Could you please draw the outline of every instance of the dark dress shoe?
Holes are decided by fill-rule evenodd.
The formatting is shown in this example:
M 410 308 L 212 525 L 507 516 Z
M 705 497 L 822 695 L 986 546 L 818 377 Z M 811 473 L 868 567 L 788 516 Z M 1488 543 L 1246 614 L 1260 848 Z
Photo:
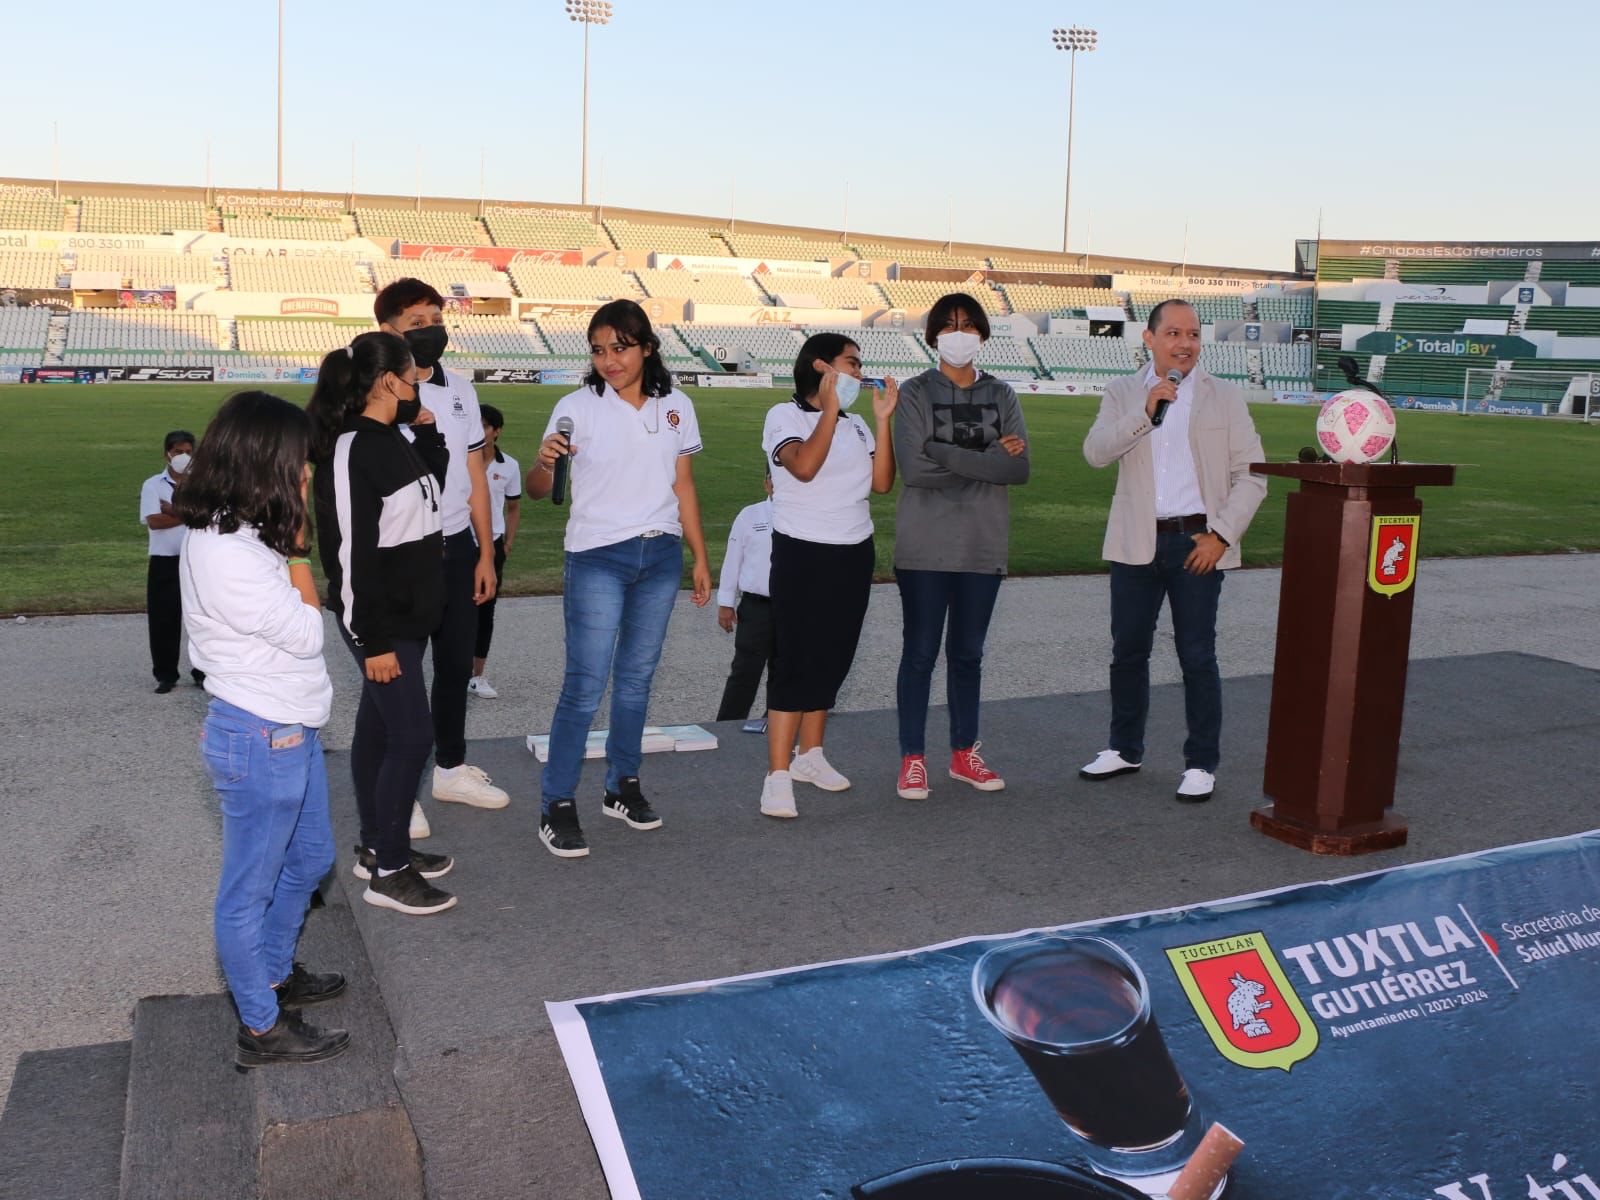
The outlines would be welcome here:
M 342 1054 L 349 1046 L 349 1033 L 342 1029 L 323 1029 L 307 1024 L 295 1014 L 284 1012 L 270 1030 L 260 1034 L 252 1033 L 243 1023 L 239 1027 L 236 1042 L 236 1063 L 245 1068 L 267 1065 L 313 1063 L 330 1060 Z
M 176 685 L 176 680 L 163 680 L 158 683 L 154 690 L 155 694 L 167 694 L 173 691 Z
M 206 676 L 204 672 L 198 669 L 192 669 L 190 673 L 193 680 L 196 686 L 203 687 Z
M 303 1006 L 331 999 L 342 994 L 346 988 L 346 978 L 338 972 L 322 973 L 308 972 L 301 963 L 295 961 L 291 974 L 278 985 L 273 988 L 280 1008 Z

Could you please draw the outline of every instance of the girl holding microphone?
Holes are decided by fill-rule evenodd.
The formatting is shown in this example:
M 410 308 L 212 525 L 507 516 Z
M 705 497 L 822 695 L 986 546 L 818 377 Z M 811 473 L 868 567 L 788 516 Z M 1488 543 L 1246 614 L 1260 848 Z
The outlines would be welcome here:
M 703 608 L 712 592 L 691 461 L 702 445 L 693 402 L 675 388 L 646 313 L 632 300 L 615 300 L 596 310 L 588 329 L 592 366 L 581 388 L 557 402 L 527 482 L 526 494 L 535 501 L 551 494 L 557 462 L 568 457 L 572 503 L 566 528 L 563 600 L 566 664 L 541 782 L 541 842 L 558 858 L 581 858 L 590 853 L 577 813 L 575 797 L 590 725 L 608 682 L 612 695 L 602 813 L 638 830 L 654 830 L 663 823 L 640 789 L 641 744 L 650 690 L 681 580 L 685 544 L 692 554 L 693 603 Z
M 796 390 L 793 399 L 768 411 L 762 444 L 773 465 L 773 527 L 770 582 L 777 651 L 768 680 L 768 771 L 761 794 L 760 812 L 775 818 L 795 818 L 794 779 L 834 792 L 848 789 L 850 781 L 831 766 L 822 752 L 827 715 L 851 666 L 866 613 L 875 561 L 869 494 L 890 492 L 895 479 L 895 459 L 890 422 L 900 396 L 894 378 L 873 394 L 873 425 L 848 412 L 862 390 L 860 348 L 843 333 L 813 333 L 802 347 L 794 368 Z

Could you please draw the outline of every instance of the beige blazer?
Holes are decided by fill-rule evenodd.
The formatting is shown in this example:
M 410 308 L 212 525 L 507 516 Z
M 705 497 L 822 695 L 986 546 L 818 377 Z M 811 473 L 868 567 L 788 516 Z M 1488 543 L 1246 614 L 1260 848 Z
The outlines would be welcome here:
M 1217 565 L 1223 571 L 1240 565 L 1240 540 L 1268 490 L 1265 477 L 1249 473 L 1250 463 L 1263 461 L 1262 447 L 1242 392 L 1236 385 L 1216 378 L 1196 366 L 1193 405 L 1189 426 L 1189 440 L 1209 526 L 1230 544 Z M 1142 371 L 1107 384 L 1097 419 L 1084 440 L 1084 457 L 1095 469 L 1118 463 L 1118 475 L 1103 547 L 1104 559 L 1139 566 L 1153 561 L 1156 545 L 1153 457 L 1147 438 L 1153 427 L 1144 409 L 1148 392 Z

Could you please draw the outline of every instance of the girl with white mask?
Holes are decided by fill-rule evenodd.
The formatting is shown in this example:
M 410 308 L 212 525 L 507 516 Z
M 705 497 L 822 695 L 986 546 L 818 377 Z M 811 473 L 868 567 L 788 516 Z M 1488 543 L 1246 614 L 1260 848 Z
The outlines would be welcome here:
M 924 337 L 939 355 L 939 364 L 906 382 L 893 437 L 904 483 L 897 510 L 894 564 L 902 602 L 904 629 L 897 687 L 901 764 L 897 792 L 903 799 L 924 800 L 931 793 L 923 745 L 931 678 L 942 640 L 945 644 L 950 734 L 949 777 L 984 792 L 1001 790 L 1005 782 L 980 756 L 979 723 L 982 654 L 989 622 L 1007 566 L 1009 523 L 1008 487 L 1028 481 L 1029 465 L 1022 409 L 1011 386 L 975 368 L 974 359 L 991 331 L 982 305 L 969 294 L 956 293 L 943 296 L 928 313 Z
M 869 495 L 892 490 L 896 463 L 890 423 L 899 397 L 895 379 L 872 392 L 870 421 L 848 410 L 860 398 L 862 368 L 860 347 L 844 333 L 814 333 L 801 348 L 794 368 L 795 396 L 768 411 L 762 445 L 772 464 L 773 516 L 770 585 L 776 651 L 768 679 L 768 771 L 761 794 L 761 813 L 778 818 L 796 817 L 793 782 L 809 783 L 825 791 L 844 791 L 851 783 L 826 760 L 822 746 L 827 717 L 852 664 L 866 612 L 876 560 Z

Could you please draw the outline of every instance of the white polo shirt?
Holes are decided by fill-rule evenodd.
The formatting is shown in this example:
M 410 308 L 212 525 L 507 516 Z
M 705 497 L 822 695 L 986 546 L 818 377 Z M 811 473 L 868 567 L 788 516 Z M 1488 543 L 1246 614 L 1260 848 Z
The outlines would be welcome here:
M 447 473 L 440 499 L 443 534 L 448 537 L 470 528 L 470 500 L 471 478 L 468 472 L 468 456 L 480 451 L 485 442 L 479 405 L 473 385 L 463 376 L 436 365 L 430 379 L 419 382 L 419 397 L 423 405 L 434 415 L 437 426 L 445 440 L 449 457 Z
M 566 552 L 576 553 L 614 544 L 653 531 L 681 536 L 682 528 L 675 486 L 678 457 L 700 451 L 702 444 L 693 402 L 677 389 L 662 397 L 647 398 L 638 411 L 607 384 L 599 395 L 588 385 L 558 400 L 543 436 L 550 437 L 562 416 L 572 419 L 571 445 L 578 451 L 571 459 L 568 500 L 571 507 L 563 543 Z
M 148 554 L 152 556 L 175 557 L 181 553 L 186 529 L 182 524 L 165 529 L 150 529 L 147 524 L 148 517 L 161 514 L 161 503 L 171 501 L 176 484 L 168 472 L 165 470 L 145 481 L 141 489 L 139 521 L 148 530 Z
M 831 447 L 819 471 L 809 482 L 796 479 L 779 461 L 779 451 L 785 446 L 808 439 L 822 417 L 821 411 L 792 400 L 773 407 L 767 415 L 761 445 L 773 464 L 773 524 L 776 531 L 797 539 L 826 544 L 854 545 L 868 539 L 874 531 L 869 507 L 875 439 L 871 428 L 857 415 L 841 413 L 835 426 Z
M 719 582 L 717 604 L 723 607 L 734 607 L 739 594 L 770 597 L 770 566 L 773 505 L 769 498 L 741 509 L 731 528 Z
M 1149 433 L 1152 454 L 1156 517 L 1160 519 L 1206 513 L 1206 509 L 1200 490 L 1189 434 L 1195 391 L 1195 367 L 1183 380 L 1160 425 Z M 1148 391 L 1159 383 L 1153 364 L 1145 365 L 1145 384 Z
M 492 536 L 497 539 L 505 535 L 506 529 L 505 513 L 507 500 L 520 499 L 522 494 L 522 474 L 517 460 L 501 451 L 499 459 L 486 464 L 486 473 L 489 490 L 491 513 Z

